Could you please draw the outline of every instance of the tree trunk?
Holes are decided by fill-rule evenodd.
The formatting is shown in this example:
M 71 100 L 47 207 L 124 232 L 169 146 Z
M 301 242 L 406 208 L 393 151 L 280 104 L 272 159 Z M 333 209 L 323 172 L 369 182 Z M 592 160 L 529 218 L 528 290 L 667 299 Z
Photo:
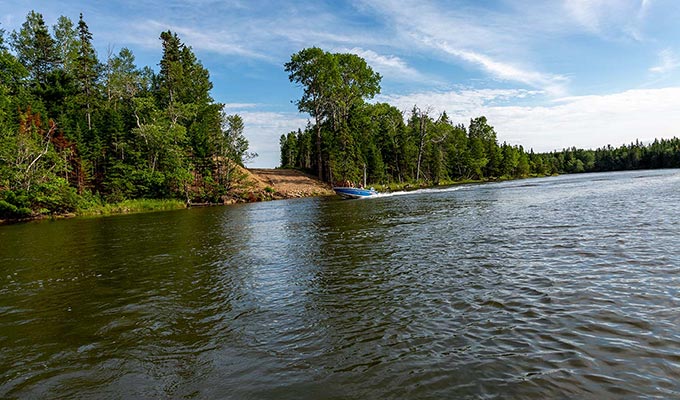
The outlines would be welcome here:
M 323 178 L 322 153 L 321 155 L 321 110 L 319 105 L 317 104 L 315 111 L 315 119 L 317 131 L 316 143 L 317 159 L 317 165 L 318 177 L 321 181 L 325 180 Z
M 323 169 L 322 165 L 321 142 L 321 127 L 318 121 L 317 123 L 317 133 L 316 142 L 317 160 L 318 178 L 323 181 Z
M 420 140 L 418 152 L 417 167 L 416 181 L 418 182 L 420 178 L 421 163 L 424 144 L 425 132 L 425 123 L 424 116 L 421 112 L 420 119 Z

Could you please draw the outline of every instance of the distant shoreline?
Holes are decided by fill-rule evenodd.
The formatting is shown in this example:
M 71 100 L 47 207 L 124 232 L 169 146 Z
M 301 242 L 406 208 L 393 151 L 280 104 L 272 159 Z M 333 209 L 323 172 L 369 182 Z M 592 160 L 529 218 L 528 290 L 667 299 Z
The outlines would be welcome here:
M 332 196 L 336 195 L 329 183 L 323 182 L 308 174 L 294 169 L 249 169 L 243 182 L 219 203 L 189 203 L 176 199 L 135 199 L 109 204 L 105 204 L 75 212 L 59 214 L 44 214 L 14 219 L 0 219 L 0 226 L 20 223 L 88 217 L 98 217 L 177 210 L 201 207 L 220 206 L 268 201 L 315 197 Z M 377 191 L 384 193 L 471 184 L 479 184 L 566 175 L 581 175 L 578 173 L 572 174 L 534 175 L 521 178 L 498 178 L 475 180 L 471 179 L 455 181 L 451 180 L 442 181 L 437 184 L 425 182 L 394 183 L 388 184 L 373 184 Z M 594 174 L 612 172 L 630 172 L 631 170 L 615 171 L 591 172 Z

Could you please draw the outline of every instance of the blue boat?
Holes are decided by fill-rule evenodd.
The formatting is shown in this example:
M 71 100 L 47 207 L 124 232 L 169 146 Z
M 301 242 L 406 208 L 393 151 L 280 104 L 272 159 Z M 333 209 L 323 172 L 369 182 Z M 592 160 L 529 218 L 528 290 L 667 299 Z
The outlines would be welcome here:
M 333 190 L 339 195 L 344 198 L 349 199 L 365 198 L 375 196 L 379 193 L 372 188 L 368 189 L 361 188 L 343 187 L 333 187 Z

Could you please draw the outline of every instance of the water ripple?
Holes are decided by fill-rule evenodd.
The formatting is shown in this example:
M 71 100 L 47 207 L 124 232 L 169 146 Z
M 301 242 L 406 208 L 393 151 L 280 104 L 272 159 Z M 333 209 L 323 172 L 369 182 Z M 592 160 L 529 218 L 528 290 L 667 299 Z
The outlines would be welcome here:
M 358 398 L 680 398 L 680 258 L 676 251 L 680 230 L 672 217 L 680 212 L 680 173 L 671 170 L 548 178 L 402 193 L 359 202 L 312 199 L 112 218 L 10 226 L 0 229 L 0 397 L 43 398 L 237 398 L 241 399 Z

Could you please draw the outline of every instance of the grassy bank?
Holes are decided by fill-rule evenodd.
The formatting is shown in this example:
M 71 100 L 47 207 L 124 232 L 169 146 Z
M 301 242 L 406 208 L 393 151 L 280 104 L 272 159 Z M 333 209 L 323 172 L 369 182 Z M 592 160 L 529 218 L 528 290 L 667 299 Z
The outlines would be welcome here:
M 126 200 L 116 203 L 90 203 L 77 211 L 77 216 L 97 216 L 121 214 L 132 213 L 160 211 L 172 210 L 186 208 L 186 205 L 183 201 L 175 199 L 136 199 L 134 200 Z

